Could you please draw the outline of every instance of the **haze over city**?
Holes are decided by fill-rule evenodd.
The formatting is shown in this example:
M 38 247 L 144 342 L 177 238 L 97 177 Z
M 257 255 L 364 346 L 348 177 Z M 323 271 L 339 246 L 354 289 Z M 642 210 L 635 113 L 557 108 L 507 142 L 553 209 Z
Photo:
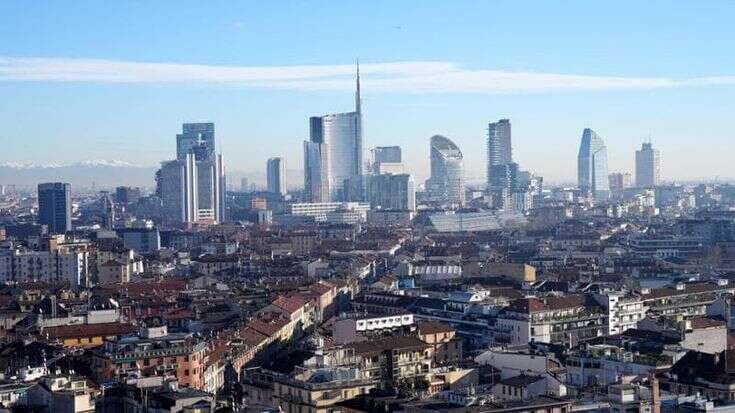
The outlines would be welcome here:
M 22 3 L 13 1 L 0 6 L 0 94 L 5 102 L 0 109 L 2 152 L 0 164 L 68 164 L 93 161 L 114 161 L 155 168 L 172 153 L 172 140 L 184 122 L 214 122 L 228 171 L 261 172 L 268 157 L 283 156 L 291 170 L 303 170 L 302 141 L 309 138 L 309 116 L 352 111 L 355 61 L 361 59 L 364 146 L 402 145 L 406 167 L 422 183 L 429 171 L 429 136 L 442 133 L 463 148 L 467 182 L 484 182 L 487 123 L 506 117 L 513 122 L 514 157 L 525 169 L 544 176 L 547 182 L 575 182 L 578 145 L 584 128 L 592 128 L 606 141 L 610 171 L 633 171 L 635 150 L 649 138 L 663 154 L 662 180 L 731 178 L 730 153 L 722 150 L 732 139 L 733 92 L 735 88 L 735 57 L 729 51 L 735 30 L 730 23 L 735 7 L 730 1 L 671 5 L 667 2 L 634 2 L 605 5 L 576 2 L 568 8 L 546 3 L 494 2 L 443 3 L 428 7 L 422 2 L 319 3 L 241 3 L 218 7 L 203 3 L 107 4 L 80 2 Z
M 735 413 L 735 173 L 732 168 L 735 101 L 735 2 L 443 0 L 309 1 L 11 1 L 0 2 L 0 325 L 0 413 Z

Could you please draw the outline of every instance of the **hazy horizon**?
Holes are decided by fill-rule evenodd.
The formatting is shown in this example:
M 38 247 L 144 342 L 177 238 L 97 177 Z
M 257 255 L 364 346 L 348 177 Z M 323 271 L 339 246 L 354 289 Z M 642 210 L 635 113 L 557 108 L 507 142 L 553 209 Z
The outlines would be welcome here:
M 633 172 L 634 153 L 649 136 L 662 155 L 662 180 L 732 179 L 728 145 L 732 141 L 735 77 L 735 57 L 726 52 L 735 33 L 728 20 L 735 10 L 735 3 L 676 4 L 657 2 L 617 4 L 609 7 L 579 2 L 563 10 L 551 4 L 507 2 L 433 4 L 414 2 L 335 5 L 331 3 L 287 4 L 228 4 L 229 8 L 207 4 L 158 2 L 154 4 L 101 5 L 94 3 L 5 3 L 0 8 L 8 22 L 0 30 L 0 91 L 7 102 L 0 111 L 2 148 L 0 164 L 65 164 L 104 160 L 151 167 L 175 156 L 175 137 L 184 122 L 214 121 L 219 152 L 223 152 L 228 171 L 263 172 L 268 157 L 283 156 L 290 170 L 299 170 L 303 161 L 302 141 L 308 137 L 308 117 L 353 110 L 354 59 L 361 61 L 365 146 L 401 145 L 407 167 L 421 184 L 428 174 L 430 136 L 441 133 L 456 142 L 464 152 L 467 180 L 482 180 L 485 174 L 485 132 L 488 122 L 509 117 L 513 130 L 513 157 L 525 169 L 543 176 L 549 182 L 575 182 L 578 144 L 584 127 L 593 128 L 607 144 L 610 172 Z M 325 24 L 313 25 L 315 15 Z

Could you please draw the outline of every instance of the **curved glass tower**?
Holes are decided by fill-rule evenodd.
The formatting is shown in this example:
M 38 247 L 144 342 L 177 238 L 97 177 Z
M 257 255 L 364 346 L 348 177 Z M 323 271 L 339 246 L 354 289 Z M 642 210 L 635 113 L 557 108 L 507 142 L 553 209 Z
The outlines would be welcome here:
M 426 182 L 426 190 L 431 201 L 451 205 L 464 205 L 464 185 L 463 162 L 463 154 L 457 145 L 449 139 L 441 135 L 435 135 L 430 138 L 430 152 L 431 176 Z
M 597 201 L 603 201 L 608 199 L 610 194 L 609 187 L 606 146 L 602 138 L 589 128 L 585 128 L 583 132 L 578 157 L 578 187 L 584 192 L 592 195 L 593 199 Z

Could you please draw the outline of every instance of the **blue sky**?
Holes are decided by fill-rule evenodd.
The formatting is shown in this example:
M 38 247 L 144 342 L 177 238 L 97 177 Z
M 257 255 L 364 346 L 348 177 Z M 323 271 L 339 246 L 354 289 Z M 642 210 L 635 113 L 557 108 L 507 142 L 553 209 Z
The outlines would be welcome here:
M 577 148 L 583 127 L 593 127 L 607 142 L 610 170 L 632 171 L 634 151 L 649 134 L 662 152 L 664 178 L 735 177 L 731 166 L 735 106 L 734 2 L 717 1 L 701 2 L 572 2 L 467 1 L 273 2 L 34 2 L 8 1 L 0 4 L 0 131 L 0 163 L 68 163 L 95 159 L 119 160 L 148 166 L 175 155 L 174 137 L 183 121 L 215 121 L 219 144 L 230 170 L 251 171 L 264 169 L 267 157 L 284 155 L 291 170 L 302 167 L 301 141 L 308 136 L 308 116 L 353 109 L 351 66 L 358 56 L 363 70 L 365 146 L 400 144 L 408 167 L 422 180 L 428 171 L 428 137 L 439 132 L 456 141 L 465 152 L 468 177 L 481 179 L 484 168 L 485 129 L 489 121 L 508 116 L 513 124 L 514 156 L 521 166 L 557 181 L 574 179 Z

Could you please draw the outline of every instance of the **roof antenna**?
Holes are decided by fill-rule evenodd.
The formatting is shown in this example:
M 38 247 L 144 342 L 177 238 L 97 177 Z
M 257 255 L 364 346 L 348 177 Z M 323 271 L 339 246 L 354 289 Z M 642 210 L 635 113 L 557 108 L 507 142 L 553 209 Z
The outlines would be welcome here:
M 357 58 L 356 61 L 356 90 L 355 99 L 356 111 L 359 115 L 361 112 L 361 98 L 360 79 L 359 62 L 359 58 Z

